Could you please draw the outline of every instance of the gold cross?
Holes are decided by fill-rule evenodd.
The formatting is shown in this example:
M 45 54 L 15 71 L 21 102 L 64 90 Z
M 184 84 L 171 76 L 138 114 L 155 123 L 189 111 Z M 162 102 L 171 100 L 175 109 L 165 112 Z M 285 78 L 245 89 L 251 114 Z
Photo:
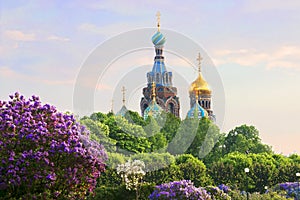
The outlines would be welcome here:
M 157 17 L 157 21 L 158 33 L 160 30 L 160 17 L 161 15 L 159 11 L 158 11 L 156 15 Z
M 201 70 L 201 60 L 204 58 L 202 58 L 200 53 L 198 53 L 198 59 L 197 57 L 198 65 L 198 71 L 200 74 Z
M 123 100 L 123 105 L 125 105 L 125 94 L 126 90 L 124 86 L 123 86 L 121 91 L 122 91 L 123 98 L 122 102 Z

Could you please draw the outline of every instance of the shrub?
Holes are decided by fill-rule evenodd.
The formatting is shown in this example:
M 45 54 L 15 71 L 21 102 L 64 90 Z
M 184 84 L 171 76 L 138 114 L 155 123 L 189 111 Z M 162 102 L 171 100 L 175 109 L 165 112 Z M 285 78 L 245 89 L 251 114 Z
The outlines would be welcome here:
M 95 195 L 91 196 L 87 199 L 94 200 L 121 200 L 119 199 L 126 200 L 131 200 L 136 198 L 136 194 L 135 191 L 126 189 L 126 186 L 121 184 L 121 185 L 115 187 L 105 186 L 99 186 L 101 187 L 95 189 Z M 148 196 L 154 191 L 154 184 L 144 183 L 140 186 L 140 189 L 139 200 L 149 200 Z
M 104 170 L 106 155 L 103 148 L 99 144 L 89 140 L 88 134 L 83 127 L 77 123 L 72 115 L 63 114 L 57 111 L 54 107 L 47 104 L 42 105 L 38 97 L 34 96 L 28 100 L 17 93 L 10 96 L 11 100 L 7 102 L 0 101 L 0 160 L 1 164 L 0 171 L 0 198 L 15 199 L 32 199 L 36 198 L 51 199 L 83 199 L 87 193 L 92 192 L 96 184 L 96 180 Z
M 206 186 L 205 188 L 210 195 L 211 195 L 213 200 L 231 200 L 231 198 L 228 194 L 224 192 L 225 191 L 219 188 L 220 187 L 210 186 Z
M 187 180 L 184 180 L 180 181 L 176 181 L 159 185 L 157 186 L 153 193 L 149 196 L 150 200 L 154 200 L 173 199 L 190 199 L 207 200 L 211 200 L 211 196 L 209 195 L 205 189 L 195 187 L 191 181 Z

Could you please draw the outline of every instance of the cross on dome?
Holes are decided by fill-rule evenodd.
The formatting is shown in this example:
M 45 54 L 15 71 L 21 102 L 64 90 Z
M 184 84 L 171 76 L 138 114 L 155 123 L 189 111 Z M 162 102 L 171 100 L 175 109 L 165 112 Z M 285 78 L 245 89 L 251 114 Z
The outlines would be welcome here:
M 197 60 L 198 62 L 198 71 L 200 74 L 201 70 L 201 62 L 203 58 L 203 56 L 202 58 L 200 53 L 199 51 Z
M 160 30 L 160 17 L 161 15 L 159 11 L 158 11 L 156 15 L 157 17 L 157 21 L 158 33 Z
M 125 100 L 126 102 L 125 98 L 125 94 L 126 90 L 124 86 L 123 85 L 121 92 L 122 90 L 123 100 L 122 98 L 123 104 L 124 106 L 125 104 Z

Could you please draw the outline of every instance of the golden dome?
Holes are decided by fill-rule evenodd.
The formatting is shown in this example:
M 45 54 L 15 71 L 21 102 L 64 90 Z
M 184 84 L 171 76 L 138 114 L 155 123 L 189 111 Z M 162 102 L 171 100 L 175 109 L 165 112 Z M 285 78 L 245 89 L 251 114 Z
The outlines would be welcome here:
M 190 87 L 190 91 L 195 91 L 193 92 L 199 91 L 206 92 L 210 93 L 212 91 L 209 88 L 208 83 L 203 79 L 205 78 L 203 78 L 201 73 L 200 72 L 196 80 L 192 82 L 191 86 Z

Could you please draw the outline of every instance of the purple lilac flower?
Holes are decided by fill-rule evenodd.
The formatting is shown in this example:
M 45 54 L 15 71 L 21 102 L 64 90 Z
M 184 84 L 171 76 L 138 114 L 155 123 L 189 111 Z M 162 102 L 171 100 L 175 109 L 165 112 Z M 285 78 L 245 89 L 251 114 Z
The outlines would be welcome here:
M 51 199 L 55 199 L 59 198 L 63 199 L 74 195 L 78 199 L 84 198 L 87 191 L 93 191 L 96 185 L 96 180 L 104 169 L 107 156 L 103 147 L 88 140 L 88 133 L 75 120 L 73 116 L 58 112 L 55 107 L 48 104 L 42 105 L 38 97 L 34 96 L 28 100 L 18 93 L 10 96 L 11 100 L 7 102 L 0 101 L 0 161 L 1 165 L 0 170 L 0 198 L 9 199 L 28 199 L 39 198 L 38 195 L 47 194 L 51 196 L 43 196 L 43 198 Z M 24 195 L 23 191 L 27 191 L 28 194 Z M 53 195 L 50 191 L 56 191 Z

